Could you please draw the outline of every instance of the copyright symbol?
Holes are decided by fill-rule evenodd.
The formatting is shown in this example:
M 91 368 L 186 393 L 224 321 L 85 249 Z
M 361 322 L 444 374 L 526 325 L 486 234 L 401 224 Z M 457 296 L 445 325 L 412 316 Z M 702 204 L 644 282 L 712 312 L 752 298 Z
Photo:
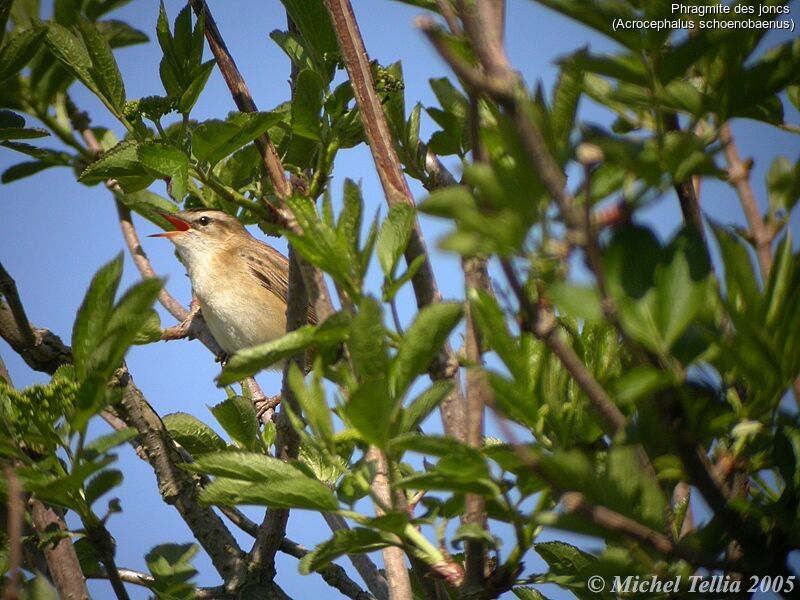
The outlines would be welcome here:
M 587 586 L 590 591 L 597 593 L 603 591 L 605 587 L 605 583 L 603 578 L 598 575 L 594 575 L 589 578 L 587 582 Z

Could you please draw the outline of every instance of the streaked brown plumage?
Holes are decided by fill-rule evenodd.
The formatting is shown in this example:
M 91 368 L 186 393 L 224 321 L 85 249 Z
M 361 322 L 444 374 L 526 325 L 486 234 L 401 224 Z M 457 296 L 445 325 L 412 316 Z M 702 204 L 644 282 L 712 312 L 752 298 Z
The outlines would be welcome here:
M 270 246 L 255 239 L 236 218 L 223 212 L 209 209 L 191 209 L 179 213 L 163 215 L 175 226 L 176 230 L 155 235 L 167 238 L 174 243 L 178 255 L 186 268 L 205 321 L 217 341 L 226 353 L 232 354 L 244 348 L 274 340 L 285 333 L 288 286 L 288 259 Z M 313 310 L 309 306 L 309 323 L 317 322 Z

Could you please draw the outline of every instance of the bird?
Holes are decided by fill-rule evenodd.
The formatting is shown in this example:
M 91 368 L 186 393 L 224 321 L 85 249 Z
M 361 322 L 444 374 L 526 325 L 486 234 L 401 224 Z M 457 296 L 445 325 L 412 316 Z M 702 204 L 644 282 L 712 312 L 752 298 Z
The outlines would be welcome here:
M 285 334 L 289 263 L 287 258 L 271 246 L 254 238 L 235 217 L 219 210 L 204 208 L 194 208 L 175 213 L 161 213 L 176 229 L 155 234 L 150 237 L 165 237 L 174 244 L 178 257 L 185 267 L 203 318 L 216 341 L 228 357 L 243 349 L 275 340 Z M 308 321 L 312 324 L 318 322 L 313 308 L 308 306 Z

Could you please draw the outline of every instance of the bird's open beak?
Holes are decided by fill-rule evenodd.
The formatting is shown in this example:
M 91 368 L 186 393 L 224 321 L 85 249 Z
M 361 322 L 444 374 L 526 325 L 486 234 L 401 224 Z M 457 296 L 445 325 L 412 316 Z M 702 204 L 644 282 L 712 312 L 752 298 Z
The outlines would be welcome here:
M 158 213 L 175 226 L 175 230 L 159 233 L 149 235 L 149 237 L 164 237 L 171 238 L 182 233 L 187 231 L 191 228 L 189 223 L 183 219 L 173 214 L 164 212 Z

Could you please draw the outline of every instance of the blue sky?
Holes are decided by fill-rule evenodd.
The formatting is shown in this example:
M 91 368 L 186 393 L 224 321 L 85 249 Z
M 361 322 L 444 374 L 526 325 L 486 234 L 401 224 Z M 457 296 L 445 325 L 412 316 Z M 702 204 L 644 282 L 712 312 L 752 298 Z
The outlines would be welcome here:
M 94 271 L 124 248 L 112 198 L 102 186 L 87 188 L 76 183 L 73 172 L 54 168 L 32 178 L 0 187 L 0 259 L 16 281 L 32 323 L 52 329 L 68 342 L 75 313 Z M 127 361 L 137 384 L 160 414 L 184 410 L 208 422 L 214 421 L 206 407 L 222 400 L 225 394 L 211 382 L 219 369 L 212 356 L 197 342 L 178 341 L 133 348 Z M 267 110 L 288 99 L 289 62 L 267 35 L 274 29 L 285 29 L 285 16 L 278 0 L 263 2 L 233 0 L 209 2 L 217 23 L 261 110 Z M 406 103 L 437 104 L 426 80 L 451 74 L 411 23 L 420 10 L 389 0 L 352 0 L 370 56 L 384 64 L 403 61 Z M 152 470 L 126 447 L 120 450 L 120 466 L 127 478 L 114 495 L 121 497 L 124 513 L 113 517 L 108 524 L 118 543 L 118 565 L 144 570 L 143 555 L 156 543 L 192 541 L 190 532 L 158 496 Z M 614 51 L 613 42 L 590 35 L 587 30 L 534 3 L 521 0 L 508 1 L 507 36 L 510 59 L 530 85 L 540 79 L 548 91 L 556 78 L 556 58 L 588 44 L 593 51 Z M 757 123 L 743 121 L 734 126 L 742 156 L 757 156 L 753 181 L 758 198 L 764 198 L 763 176 L 775 155 L 782 154 L 798 159 L 797 137 Z M 129 99 L 163 93 L 157 74 L 160 52 L 155 42 L 116 52 Z M 384 202 L 368 150 L 363 146 L 341 153 L 333 178 L 333 195 L 338 198 L 345 176 L 361 182 L 370 215 Z M 144 238 L 144 246 L 157 272 L 168 278 L 168 289 L 187 305 L 191 295 L 188 282 L 167 241 Z M 296 561 L 279 555 L 279 583 L 292 597 L 333 597 L 329 587 L 316 576 L 302 577 L 296 573 Z M 715 220 L 743 223 L 737 197 L 723 184 L 710 184 L 703 189 L 702 206 Z M 192 115 L 198 120 L 222 117 L 235 107 L 220 76 L 215 72 Z M 322 519 L 313 514 L 294 510 L 289 523 L 290 537 L 311 547 L 329 535 Z M 153 37 L 158 3 L 139 0 L 112 14 L 113 18 L 124 20 Z M 444 297 L 459 298 L 463 284 L 457 258 L 435 252 L 434 263 Z M 648 218 L 664 236 L 680 224 L 675 199 L 668 196 L 648 212 Z M 77 83 L 71 92 L 79 107 L 89 112 L 95 125 L 105 125 L 123 134 L 99 102 Z M 31 372 L 8 346 L 0 342 L 0 353 L 18 387 L 45 380 L 41 374 Z M 202 556 L 195 561 L 201 586 L 220 583 L 208 560 Z M 608 114 L 589 103 L 582 104 L 581 119 L 608 124 Z M 429 247 L 433 249 L 443 231 L 441 223 L 422 219 Z M 0 172 L 25 158 L 6 150 L 0 150 Z M 279 389 L 279 375 L 267 373 L 258 378 L 265 390 Z M 138 274 L 127 256 L 123 287 L 135 282 Z M 543 565 L 533 553 L 528 557 L 526 573 L 545 570 Z M 92 584 L 93 595 L 101 599 L 112 594 L 105 583 Z M 155 227 L 139 218 L 140 236 L 156 232 Z M 184 4 L 173 0 L 165 3 L 172 19 Z M 430 120 L 423 120 L 422 136 L 425 140 L 434 129 Z M 412 296 L 405 294 L 406 314 L 411 314 Z M 786 119 L 798 124 L 798 114 L 790 110 Z M 411 185 L 418 199 L 425 197 L 422 189 Z M 163 326 L 174 324 L 168 315 L 162 314 Z M 251 540 L 241 535 L 242 548 L 248 549 Z M 286 249 L 282 240 L 270 240 L 278 249 Z M 145 598 L 146 594 L 131 587 L 134 597 Z M 381 285 L 373 269 L 374 291 Z M 163 184 L 156 183 L 153 190 L 164 194 Z M 782 34 L 770 34 L 768 41 L 780 40 Z M 43 139 L 42 145 L 54 146 L 57 142 Z M 258 509 L 248 512 L 260 522 Z M 102 433 L 105 427 L 98 423 L 94 432 Z M 549 589 L 552 597 L 566 597 Z M 797 219 L 791 226 L 798 233 Z

